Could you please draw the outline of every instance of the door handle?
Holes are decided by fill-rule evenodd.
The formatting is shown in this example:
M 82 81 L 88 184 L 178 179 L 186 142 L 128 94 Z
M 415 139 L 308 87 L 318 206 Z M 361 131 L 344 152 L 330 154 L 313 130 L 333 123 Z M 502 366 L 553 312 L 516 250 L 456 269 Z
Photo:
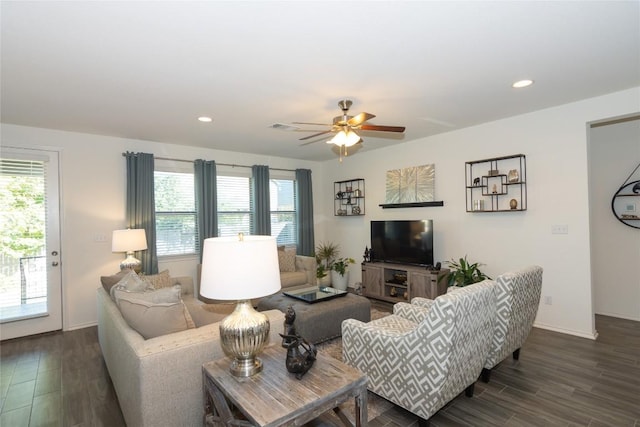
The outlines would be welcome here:
M 59 265 L 59 263 L 57 261 L 53 261 L 52 264 L 53 267 L 55 267 Z

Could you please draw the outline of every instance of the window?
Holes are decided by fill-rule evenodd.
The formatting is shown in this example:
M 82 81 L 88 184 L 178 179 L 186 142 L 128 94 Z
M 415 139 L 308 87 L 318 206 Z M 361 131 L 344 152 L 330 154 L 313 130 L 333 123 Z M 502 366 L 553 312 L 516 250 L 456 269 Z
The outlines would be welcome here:
M 252 193 L 251 176 L 243 176 L 236 172 L 235 173 L 219 168 L 217 177 L 218 211 L 218 236 L 234 236 L 241 232 L 247 234 L 252 234 L 253 215 L 251 203 Z M 295 182 L 294 178 L 286 178 L 278 177 L 270 179 L 271 235 L 276 237 L 277 245 L 297 245 L 297 236 Z
M 156 226 L 157 256 L 188 255 L 198 254 L 198 234 L 195 202 L 194 179 L 194 172 L 155 170 L 154 175 Z
M 297 241 L 296 200 L 295 187 L 295 180 L 291 179 L 270 179 L 271 235 L 276 237 L 277 245 L 296 245 Z
M 248 235 L 251 234 L 252 215 L 251 208 L 251 188 L 250 177 L 246 176 L 238 176 L 222 175 L 218 171 L 217 182 L 217 190 L 218 230 L 218 236 L 222 237 L 227 236 L 234 236 L 241 232 Z

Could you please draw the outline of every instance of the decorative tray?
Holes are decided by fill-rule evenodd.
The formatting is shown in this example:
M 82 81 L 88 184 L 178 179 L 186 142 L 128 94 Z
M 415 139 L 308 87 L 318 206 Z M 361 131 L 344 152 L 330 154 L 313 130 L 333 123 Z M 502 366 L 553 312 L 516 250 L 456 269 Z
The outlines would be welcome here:
M 283 292 L 284 295 L 309 303 L 315 303 L 332 299 L 338 297 L 344 297 L 348 292 L 329 287 L 309 287 L 296 290 Z

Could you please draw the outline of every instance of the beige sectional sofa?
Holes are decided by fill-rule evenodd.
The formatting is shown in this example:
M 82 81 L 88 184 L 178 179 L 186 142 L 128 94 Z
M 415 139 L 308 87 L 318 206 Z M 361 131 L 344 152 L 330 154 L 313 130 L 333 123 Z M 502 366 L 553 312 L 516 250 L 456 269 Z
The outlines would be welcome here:
M 203 404 L 201 367 L 203 363 L 224 356 L 219 341 L 219 324 L 215 323 L 146 340 L 126 323 L 118 308 L 104 288 L 100 287 L 97 291 L 98 325 L 99 343 L 127 425 L 136 427 L 153 426 L 195 426 L 202 425 Z M 174 284 L 181 284 L 182 296 L 190 312 L 202 304 L 193 295 L 193 280 L 189 277 L 172 278 Z M 279 310 L 264 311 L 271 323 L 270 345 L 281 344 L 278 334 L 283 332 L 284 315 Z
M 284 271 L 280 271 L 281 287 L 284 289 L 291 290 L 299 287 L 312 286 L 316 284 L 316 261 L 314 257 L 303 256 L 301 255 L 295 255 L 295 271 L 288 272 Z

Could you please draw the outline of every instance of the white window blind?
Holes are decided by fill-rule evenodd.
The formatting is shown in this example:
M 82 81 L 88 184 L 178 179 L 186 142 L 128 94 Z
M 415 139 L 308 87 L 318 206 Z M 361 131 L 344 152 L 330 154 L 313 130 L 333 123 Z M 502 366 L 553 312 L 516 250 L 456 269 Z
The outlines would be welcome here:
M 291 179 L 270 179 L 271 235 L 276 237 L 277 245 L 297 245 L 297 240 L 296 201 L 295 184 L 295 180 Z
M 185 172 L 170 172 L 155 170 L 154 175 L 156 222 L 156 243 L 158 256 L 189 255 L 198 253 L 198 234 L 195 201 L 194 180 L 194 174 Z
M 241 232 L 248 235 L 252 233 L 251 226 L 252 222 L 251 201 L 251 188 L 250 177 L 244 176 L 234 176 L 217 174 L 217 198 L 218 220 L 218 236 L 234 236 Z

